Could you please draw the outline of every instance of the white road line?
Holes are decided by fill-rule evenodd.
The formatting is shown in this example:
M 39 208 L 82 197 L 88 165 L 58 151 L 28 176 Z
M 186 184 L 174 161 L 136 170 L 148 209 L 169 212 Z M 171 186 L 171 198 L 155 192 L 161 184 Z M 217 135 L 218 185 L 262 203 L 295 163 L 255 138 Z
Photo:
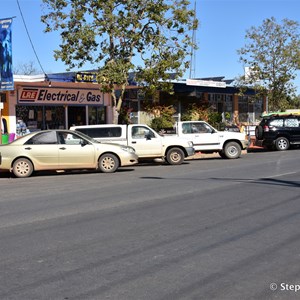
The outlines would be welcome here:
M 287 173 L 284 173 L 271 176 L 265 177 L 262 178 L 273 178 L 289 175 L 295 174 L 298 172 L 291 172 Z

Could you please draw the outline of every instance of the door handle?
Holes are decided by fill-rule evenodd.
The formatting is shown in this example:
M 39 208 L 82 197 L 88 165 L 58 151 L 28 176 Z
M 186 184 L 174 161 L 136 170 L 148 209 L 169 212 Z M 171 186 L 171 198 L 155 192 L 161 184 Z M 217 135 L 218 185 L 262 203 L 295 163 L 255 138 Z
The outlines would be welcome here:
M 29 147 L 26 147 L 25 150 L 31 150 L 33 148 Z
M 132 141 L 132 144 L 136 144 L 136 141 Z
M 66 148 L 64 147 L 62 147 L 58 149 L 62 150 L 66 150 Z

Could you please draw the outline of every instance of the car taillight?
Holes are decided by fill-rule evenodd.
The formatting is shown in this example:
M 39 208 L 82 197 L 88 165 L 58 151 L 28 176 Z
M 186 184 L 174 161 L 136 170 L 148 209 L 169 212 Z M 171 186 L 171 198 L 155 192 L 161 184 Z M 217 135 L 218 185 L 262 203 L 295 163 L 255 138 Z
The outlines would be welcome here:
M 265 125 L 263 128 L 264 132 L 269 132 L 269 126 Z

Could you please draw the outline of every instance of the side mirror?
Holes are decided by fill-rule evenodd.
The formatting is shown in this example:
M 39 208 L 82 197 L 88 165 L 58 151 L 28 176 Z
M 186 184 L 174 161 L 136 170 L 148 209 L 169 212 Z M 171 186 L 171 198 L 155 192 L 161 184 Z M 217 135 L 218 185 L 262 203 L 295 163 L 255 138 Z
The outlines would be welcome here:
M 147 140 L 151 140 L 151 134 L 149 133 L 145 135 L 146 139 Z
M 85 140 L 81 139 L 80 142 L 80 144 L 82 147 L 88 144 L 89 143 Z

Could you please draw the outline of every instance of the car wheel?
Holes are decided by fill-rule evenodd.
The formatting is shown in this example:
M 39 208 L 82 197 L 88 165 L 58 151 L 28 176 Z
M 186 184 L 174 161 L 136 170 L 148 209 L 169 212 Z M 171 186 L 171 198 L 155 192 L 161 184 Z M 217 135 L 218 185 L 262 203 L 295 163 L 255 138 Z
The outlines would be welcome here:
M 276 149 L 280 151 L 284 151 L 289 149 L 290 144 L 288 139 L 284 137 L 280 137 L 276 139 L 275 144 Z
M 101 172 L 106 173 L 112 173 L 116 171 L 119 167 L 119 161 L 117 157 L 113 154 L 105 154 L 101 156 L 99 160 L 99 168 Z
M 31 176 L 31 175 L 33 172 L 33 165 L 30 160 L 29 160 L 25 158 L 18 158 L 13 164 L 13 166 L 12 171 L 15 176 L 19 178 L 23 178 Z
M 179 148 L 170 148 L 172 149 L 168 150 L 166 157 L 166 161 L 171 165 L 179 165 L 183 163 L 184 159 L 184 152 Z
M 241 147 L 238 143 L 234 142 L 229 142 L 225 145 L 224 150 L 224 156 L 229 159 L 235 159 L 240 157 L 241 153 Z
M 255 131 L 255 135 L 258 140 L 264 139 L 263 138 L 263 128 L 260 124 L 259 126 L 256 126 Z

